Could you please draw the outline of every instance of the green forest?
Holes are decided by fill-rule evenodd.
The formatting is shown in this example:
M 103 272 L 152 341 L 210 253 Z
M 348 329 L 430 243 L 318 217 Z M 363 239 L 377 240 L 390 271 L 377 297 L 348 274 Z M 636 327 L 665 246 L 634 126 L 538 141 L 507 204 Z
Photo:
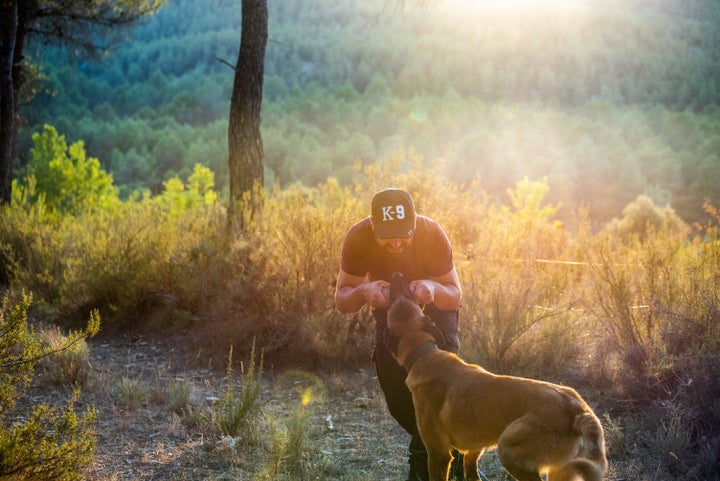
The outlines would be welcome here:
M 265 147 L 266 184 L 285 187 L 296 182 L 312 187 L 331 177 L 348 186 L 356 161 L 365 164 L 389 158 L 401 150 L 414 152 L 455 183 L 477 178 L 485 190 L 500 201 L 507 201 L 506 190 L 523 177 L 538 181 L 547 178 L 550 200 L 562 204 L 559 216 L 568 222 L 579 205 L 588 205 L 592 218 L 601 224 L 621 215 L 622 209 L 643 193 L 659 205 L 670 205 L 687 223 L 704 219 L 703 200 L 720 198 L 720 7 L 713 1 L 643 0 L 603 2 L 603 9 L 584 2 L 564 2 L 553 8 L 513 9 L 482 1 L 468 11 L 452 0 L 426 2 L 271 0 L 262 128 Z M 227 122 L 234 64 L 239 46 L 240 2 L 171 0 L 160 12 L 126 34 L 126 41 L 95 63 L 46 45 L 37 45 L 36 58 L 45 76 L 40 93 L 22 110 L 28 124 L 23 133 L 20 152 L 27 156 L 31 134 L 52 123 L 69 141 L 84 140 L 89 155 L 97 157 L 125 196 L 138 189 L 159 192 L 165 179 L 188 176 L 197 162 L 213 170 L 220 190 L 227 189 Z

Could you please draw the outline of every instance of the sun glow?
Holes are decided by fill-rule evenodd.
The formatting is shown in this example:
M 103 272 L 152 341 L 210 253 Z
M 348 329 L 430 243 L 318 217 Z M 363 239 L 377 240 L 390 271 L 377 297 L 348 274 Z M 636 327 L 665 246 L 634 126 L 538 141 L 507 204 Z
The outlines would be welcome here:
M 436 7 L 436 11 L 446 13 L 461 25 L 477 28 L 491 24 L 498 28 L 508 27 L 515 30 L 516 35 L 522 35 L 528 25 L 538 22 L 543 25 L 548 26 L 560 32 L 570 29 L 576 28 L 584 22 L 589 11 L 590 4 L 588 0 L 438 0 L 427 4 Z
M 465 11 L 476 11 L 481 12 L 494 11 L 515 12 L 520 13 L 538 11 L 547 11 L 564 12 L 574 10 L 585 5 L 585 0 L 443 0 L 443 3 L 450 7 Z

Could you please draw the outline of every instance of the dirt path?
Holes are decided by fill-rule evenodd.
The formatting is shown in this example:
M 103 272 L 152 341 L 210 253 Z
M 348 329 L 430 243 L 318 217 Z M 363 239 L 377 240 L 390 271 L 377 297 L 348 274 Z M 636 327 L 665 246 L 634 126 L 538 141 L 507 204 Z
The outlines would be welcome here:
M 262 445 L 236 446 L 234 450 L 216 434 L 192 427 L 179 415 L 173 412 L 168 394 L 170 384 L 179 382 L 192 384 L 191 404 L 200 409 L 220 394 L 226 381 L 223 369 L 188 367 L 188 363 L 170 343 L 140 339 L 117 339 L 91 342 L 92 373 L 83 397 L 99 411 L 96 427 L 98 446 L 97 461 L 87 477 L 91 481 L 140 480 L 194 480 L 255 479 L 273 463 L 271 447 Z M 308 479 L 367 480 L 390 480 L 405 479 L 407 436 L 388 414 L 371 363 L 352 372 L 318 375 L 293 371 L 282 373 L 265 370 L 261 402 L 266 416 L 281 417 L 300 402 L 295 392 L 285 392 L 275 387 L 315 381 L 324 393 L 309 408 L 307 455 L 309 471 L 319 473 Z M 135 407 L 124 400 L 134 385 L 143 394 Z
M 197 359 L 190 359 L 178 349 L 181 341 L 135 337 L 90 340 L 90 370 L 75 411 L 81 413 L 91 404 L 97 411 L 96 433 L 97 447 L 96 461 L 87 474 L 87 481 L 162 480 L 238 480 L 405 481 L 407 474 L 406 454 L 409 437 L 389 415 L 371 362 L 357 368 L 320 373 L 292 370 L 280 372 L 264 368 L 259 431 L 254 440 L 223 438 L 205 422 L 197 421 L 204 413 L 207 419 L 208 405 L 219 402 L 227 382 L 224 360 L 207 367 L 199 367 Z M 299 409 L 305 414 L 301 463 L 304 468 L 300 473 L 290 464 L 297 462 L 286 455 L 278 457 L 276 444 L 293 411 Z M 44 383 L 41 374 L 24 401 L 29 404 L 62 402 L 70 395 L 71 389 Z M 508 480 L 494 453 L 490 452 L 481 459 L 481 468 L 490 481 Z M 189 386 L 188 411 L 178 411 L 172 392 L 176 385 Z M 312 385 L 314 394 L 305 400 L 301 390 Z M 236 362 L 238 373 L 242 366 Z

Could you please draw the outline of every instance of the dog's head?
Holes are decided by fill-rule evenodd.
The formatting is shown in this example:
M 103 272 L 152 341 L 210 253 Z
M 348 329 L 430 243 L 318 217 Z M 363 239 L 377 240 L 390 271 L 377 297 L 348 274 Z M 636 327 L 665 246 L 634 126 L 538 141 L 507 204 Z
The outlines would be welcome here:
M 399 339 L 406 336 L 411 333 L 422 330 L 424 315 L 419 305 L 415 302 L 414 297 L 407 282 L 401 273 L 395 272 L 391 278 L 388 317 L 388 326 L 393 336 Z
M 400 272 L 395 272 L 391 279 L 390 289 L 389 306 L 387 318 L 388 322 L 388 327 L 393 337 L 398 340 L 418 332 L 423 331 L 430 333 L 435 339 L 436 343 L 441 346 L 445 344 L 446 340 L 443 334 L 429 317 L 425 315 L 423 311 L 415 300 L 408 283 Z

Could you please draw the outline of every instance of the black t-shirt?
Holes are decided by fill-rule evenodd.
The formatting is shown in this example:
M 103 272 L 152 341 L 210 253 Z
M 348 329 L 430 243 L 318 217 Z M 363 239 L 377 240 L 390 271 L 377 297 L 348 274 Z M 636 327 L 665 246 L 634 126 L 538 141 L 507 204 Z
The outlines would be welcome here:
M 368 276 L 369 281 L 382 280 L 390 281 L 394 272 L 401 272 L 408 282 L 431 277 L 438 277 L 448 273 L 453 268 L 452 249 L 446 234 L 438 223 L 427 217 L 418 215 L 416 219 L 416 228 L 410 243 L 403 252 L 397 255 L 392 255 L 385 251 L 378 243 L 373 232 L 370 217 L 366 218 L 352 226 L 348 231 L 343 245 L 341 267 L 343 271 L 351 275 L 361 277 Z

